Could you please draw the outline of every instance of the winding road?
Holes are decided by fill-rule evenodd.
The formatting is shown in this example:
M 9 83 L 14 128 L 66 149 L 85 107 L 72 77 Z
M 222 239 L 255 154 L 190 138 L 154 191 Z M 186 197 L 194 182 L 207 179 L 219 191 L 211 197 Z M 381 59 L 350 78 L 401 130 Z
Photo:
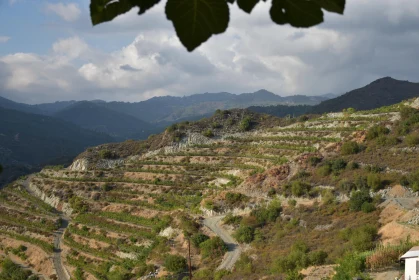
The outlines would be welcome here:
M 69 280 L 68 274 L 65 269 L 62 263 L 61 254 L 61 240 L 63 236 L 65 229 L 68 227 L 70 218 L 59 212 L 59 216 L 61 220 L 61 224 L 59 229 L 54 232 L 54 252 L 52 258 L 54 267 L 56 271 L 57 277 L 60 280 Z M 27 192 L 33 196 L 37 197 L 35 193 L 29 188 L 29 183 L 33 175 L 29 175 L 22 183 L 23 187 L 27 190 Z
M 231 270 L 236 262 L 239 258 L 242 251 L 241 247 L 227 231 L 220 225 L 222 219 L 226 216 L 216 216 L 212 217 L 208 217 L 204 219 L 203 224 L 216 234 L 226 243 L 228 250 L 223 259 L 222 263 L 218 266 L 217 270 L 225 269 L 227 270 Z

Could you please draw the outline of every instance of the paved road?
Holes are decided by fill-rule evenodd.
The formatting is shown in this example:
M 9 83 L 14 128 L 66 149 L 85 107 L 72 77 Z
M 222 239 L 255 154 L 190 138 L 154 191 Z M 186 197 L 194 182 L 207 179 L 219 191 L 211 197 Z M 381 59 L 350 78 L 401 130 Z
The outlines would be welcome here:
M 65 230 L 68 226 L 69 222 L 69 217 L 67 217 L 62 213 L 60 213 L 60 217 L 62 222 L 60 228 L 56 231 L 54 233 L 54 252 L 52 258 L 54 266 L 55 269 L 57 274 L 57 278 L 60 280 L 69 280 L 69 277 L 67 277 L 67 274 L 64 267 L 63 268 L 61 257 L 61 240 L 63 236 Z M 29 175 L 26 180 L 23 181 L 22 184 L 25 188 L 31 195 L 36 196 L 36 194 L 29 188 L 29 184 L 31 179 L 34 175 Z
M 242 250 L 240 246 L 228 232 L 220 225 L 222 220 L 225 216 L 216 216 L 210 217 L 205 218 L 203 224 L 213 231 L 216 234 L 226 243 L 228 250 L 224 257 L 222 262 L 217 269 L 218 270 L 224 269 L 231 270 L 236 262 L 239 258 Z

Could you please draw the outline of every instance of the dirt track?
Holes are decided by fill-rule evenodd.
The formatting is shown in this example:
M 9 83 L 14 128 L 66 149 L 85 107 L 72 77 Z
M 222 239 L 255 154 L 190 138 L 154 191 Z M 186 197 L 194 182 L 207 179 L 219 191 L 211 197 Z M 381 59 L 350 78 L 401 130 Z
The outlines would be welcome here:
M 203 224 L 213 231 L 216 234 L 226 243 L 228 250 L 223 259 L 222 263 L 218 266 L 217 270 L 225 269 L 230 270 L 234 267 L 235 262 L 239 259 L 242 250 L 240 246 L 228 232 L 220 225 L 221 221 L 225 216 L 216 216 L 214 217 L 209 217 L 205 218 Z
M 61 250 L 60 246 L 61 242 L 61 238 L 62 238 L 65 230 L 68 226 L 69 222 L 69 218 L 64 215 L 61 212 L 60 217 L 62 222 L 60 227 L 54 234 L 54 252 L 52 258 L 54 266 L 55 269 L 57 274 L 57 278 L 60 280 L 65 280 L 69 279 L 62 264 L 61 255 Z M 30 189 L 29 187 L 29 183 L 30 181 L 32 176 L 28 176 L 28 178 L 22 182 L 22 184 L 25 188 L 31 195 L 36 196 Z

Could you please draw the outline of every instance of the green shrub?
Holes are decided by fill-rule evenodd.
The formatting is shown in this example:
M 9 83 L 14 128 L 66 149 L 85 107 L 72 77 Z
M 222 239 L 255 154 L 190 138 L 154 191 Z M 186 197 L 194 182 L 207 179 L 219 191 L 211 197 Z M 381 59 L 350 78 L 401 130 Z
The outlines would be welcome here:
M 208 240 L 210 238 L 206 235 L 201 233 L 197 233 L 193 235 L 192 234 L 191 240 L 193 245 L 197 248 L 199 248 L 200 244 Z
M 214 137 L 213 131 L 210 129 L 208 129 L 202 132 L 203 136 L 210 138 Z
M 363 191 L 359 191 L 353 192 L 350 198 L 349 203 L 350 209 L 354 211 L 360 211 L 362 207 L 362 205 L 366 202 L 371 202 L 372 200 L 368 190 L 361 190 Z
M 346 168 L 347 164 L 347 162 L 345 160 L 341 159 L 338 159 L 330 161 L 331 167 L 332 172 L 336 173 Z
M 32 273 L 28 270 L 25 270 L 18 265 L 12 262 L 10 259 L 7 258 L 3 261 L 2 266 L 2 270 L 0 274 L 0 279 L 21 280 L 27 280 L 29 276 L 30 277 Z
M 105 192 L 110 191 L 114 188 L 113 187 L 111 184 L 107 183 L 106 183 L 102 185 L 102 190 Z
M 367 183 L 368 187 L 372 189 L 374 191 L 376 191 L 380 189 L 382 185 L 382 182 L 379 174 L 373 173 L 369 173 L 367 177 Z
M 212 126 L 213 129 L 221 128 L 222 126 L 222 125 L 216 122 L 213 122 L 211 126 Z
M 164 260 L 164 266 L 169 272 L 178 273 L 185 271 L 187 267 L 187 262 L 185 258 L 179 255 L 175 255 L 167 254 Z
M 88 205 L 82 198 L 77 196 L 74 196 L 70 198 L 69 203 L 71 208 L 77 213 L 84 214 L 82 213 L 87 213 L 89 209 Z
M 353 170 L 358 169 L 360 167 L 359 164 L 359 163 L 352 161 L 348 163 L 347 166 L 348 169 Z
M 322 159 L 316 156 L 313 156 L 308 158 L 308 162 L 309 162 L 311 166 L 315 166 L 319 163 L 320 163 Z
M 316 170 L 317 175 L 324 177 L 330 175 L 332 171 L 331 166 L 329 164 L 325 164 L 321 166 Z
M 273 268 L 274 272 L 284 273 L 288 273 L 293 271 L 297 271 L 300 269 L 307 267 L 311 264 L 309 254 L 309 250 L 306 244 L 301 241 L 297 241 L 292 245 L 290 253 L 288 255 L 279 257 L 274 261 Z
M 99 157 L 103 159 L 110 159 L 114 158 L 114 154 L 110 151 L 108 150 L 100 150 L 99 153 Z
M 234 206 L 240 204 L 249 200 L 249 196 L 248 198 L 246 195 L 239 193 L 227 192 L 225 198 L 227 204 L 231 206 Z
M 341 148 L 341 154 L 343 155 L 347 155 L 356 154 L 360 152 L 361 151 L 361 147 L 360 146 L 357 142 L 351 141 L 343 143 L 343 144 Z
M 397 145 L 399 143 L 399 139 L 398 138 L 393 136 L 388 136 L 382 135 L 376 138 L 376 143 L 382 146 L 390 146 Z
M 290 199 L 288 202 L 289 205 L 293 207 L 295 207 L 297 205 L 297 201 L 294 199 Z
M 302 280 L 304 279 L 304 275 L 301 274 L 297 271 L 288 271 L 288 272 L 286 276 L 285 280 Z
M 326 252 L 322 251 L 313 251 L 315 252 L 310 252 L 309 255 L 310 265 L 322 265 L 325 263 L 328 256 L 328 255 Z
M 178 129 L 178 125 L 177 124 L 173 124 L 168 127 L 166 129 L 167 132 L 173 132 Z
M 352 248 L 358 252 L 362 252 L 370 250 L 374 248 L 375 247 L 375 243 L 378 236 L 378 232 L 376 227 L 374 226 L 369 225 L 365 225 L 353 230 L 350 234 L 350 238 L 349 240 Z
M 255 230 L 253 227 L 247 226 L 240 226 L 238 230 L 235 232 L 234 236 L 237 241 L 241 243 L 249 243 L 253 241 L 254 239 L 254 234 Z
M 253 262 L 251 258 L 247 255 L 242 253 L 241 257 L 239 259 L 236 263 L 235 266 L 235 270 L 238 272 L 246 274 L 251 274 L 254 270 Z
M 406 144 L 411 147 L 418 145 L 419 145 L 419 134 L 410 134 L 406 136 L 405 141 Z
M 270 222 L 275 222 L 277 218 L 280 214 L 282 209 L 280 201 L 276 200 L 273 200 L 268 206 L 259 208 L 259 209 L 254 210 L 251 212 L 251 216 L 255 217 L 258 224 L 258 226 L 262 226 Z
M 362 275 L 362 273 L 365 269 L 365 257 L 361 256 L 357 254 L 349 253 L 350 254 L 346 254 L 343 258 L 338 261 L 338 266 L 335 267 L 336 274 L 333 276 L 333 280 L 349 280 L 353 278 L 351 277 L 358 277 Z
M 361 207 L 361 210 L 365 213 L 369 213 L 375 211 L 376 208 L 375 207 L 373 203 L 368 202 L 364 202 Z
M 223 220 L 224 224 L 229 225 L 239 225 L 243 218 L 240 216 L 235 216 L 230 213 L 223 218 Z
M 217 258 L 222 257 L 227 250 L 227 246 L 221 238 L 217 236 L 207 240 L 201 243 L 199 247 L 200 247 L 201 253 L 204 258 L 209 258 L 213 259 Z
M 390 131 L 388 128 L 382 125 L 376 125 L 374 126 L 368 130 L 366 137 L 368 140 L 372 140 L 377 138 L 378 137 L 382 135 L 385 135 L 389 133 Z
M 251 128 L 252 122 L 250 117 L 246 117 L 240 122 L 240 126 L 239 127 L 241 131 L 249 131 Z
M 304 195 L 307 195 L 311 187 L 310 185 L 304 182 L 299 181 L 296 181 L 292 182 L 291 190 L 293 195 L 297 197 L 300 197 Z
M 230 275 L 231 273 L 230 271 L 225 269 L 221 269 L 221 270 L 216 271 L 214 275 L 214 280 L 221 280 L 226 276 Z

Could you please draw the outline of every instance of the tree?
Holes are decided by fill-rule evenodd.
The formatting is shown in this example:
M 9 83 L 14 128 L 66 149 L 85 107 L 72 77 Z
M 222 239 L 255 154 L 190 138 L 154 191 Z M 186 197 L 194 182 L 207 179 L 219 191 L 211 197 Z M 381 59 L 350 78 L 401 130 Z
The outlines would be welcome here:
M 213 35 L 225 32 L 228 26 L 230 17 L 229 6 L 234 4 L 235 0 L 167 0 L 165 8 L 166 16 L 168 20 L 172 21 L 178 37 L 188 51 L 192 51 L 197 47 L 207 40 Z M 323 10 L 334 13 L 343 14 L 345 7 L 345 0 L 272 0 L 272 5 L 270 11 L 270 16 L 273 22 L 281 25 L 288 24 L 295 27 L 301 27 L 305 28 L 317 25 L 323 22 Z M 91 0 L 90 9 L 91 19 L 93 26 L 104 22 L 111 21 L 118 16 L 127 12 L 134 8 L 139 7 L 139 15 L 143 14 L 154 6 L 160 2 L 160 0 Z M 253 9 L 261 0 L 237 0 L 237 6 L 245 12 L 250 14 Z
M 367 190 L 363 190 L 361 191 L 357 191 L 353 193 L 350 199 L 349 203 L 351 210 L 358 211 L 359 211 L 362 209 L 362 205 L 366 202 L 371 202 L 372 200 L 372 199 L 368 191 Z
M 238 242 L 243 243 L 249 243 L 253 241 L 254 237 L 254 228 L 249 226 L 241 226 L 236 232 L 234 235 L 234 236 Z
M 212 238 L 205 241 L 200 244 L 200 249 L 203 257 L 206 258 L 208 257 L 212 259 L 222 257 L 227 250 L 227 246 L 221 238 L 217 236 L 217 237 Z
M 195 247 L 199 248 L 200 244 L 204 242 L 210 238 L 206 235 L 201 233 L 197 233 L 193 235 L 192 235 L 191 239 L 192 243 Z

